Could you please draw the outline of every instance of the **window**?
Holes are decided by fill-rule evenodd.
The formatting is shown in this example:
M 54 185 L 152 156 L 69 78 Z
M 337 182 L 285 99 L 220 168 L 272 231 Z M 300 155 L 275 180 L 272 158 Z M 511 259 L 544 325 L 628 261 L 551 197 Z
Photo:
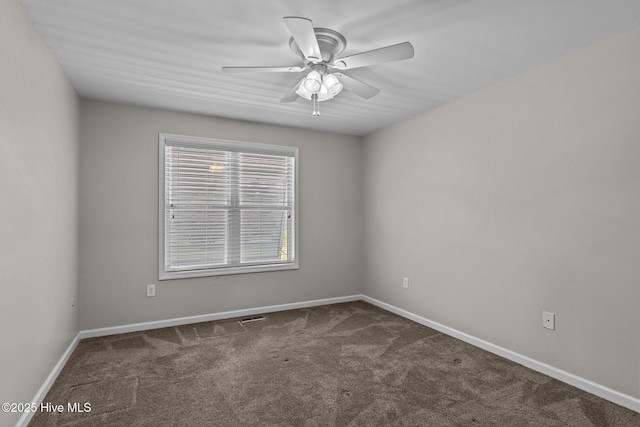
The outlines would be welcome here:
M 159 279 L 166 279 L 291 269 L 298 269 L 297 186 L 298 148 L 163 134 L 159 138 L 159 232 Z

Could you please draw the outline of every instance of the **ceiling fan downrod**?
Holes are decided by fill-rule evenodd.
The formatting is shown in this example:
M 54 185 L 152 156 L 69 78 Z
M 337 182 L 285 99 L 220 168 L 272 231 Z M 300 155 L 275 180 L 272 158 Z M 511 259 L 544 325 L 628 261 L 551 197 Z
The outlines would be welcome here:
M 314 94 L 312 95 L 313 107 L 313 116 L 320 116 L 318 94 Z

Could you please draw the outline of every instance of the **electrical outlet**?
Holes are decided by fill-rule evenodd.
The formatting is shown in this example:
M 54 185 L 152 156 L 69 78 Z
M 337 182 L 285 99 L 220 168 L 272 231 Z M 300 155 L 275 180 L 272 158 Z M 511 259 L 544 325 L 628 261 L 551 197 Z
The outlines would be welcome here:
M 154 284 L 149 284 L 151 285 L 147 285 L 147 296 L 150 297 L 154 297 L 156 294 L 156 285 Z
M 407 277 L 403 277 L 403 288 L 408 289 L 409 287 L 409 282 Z
M 543 311 L 543 327 L 551 330 L 555 330 L 555 314 L 550 312 Z

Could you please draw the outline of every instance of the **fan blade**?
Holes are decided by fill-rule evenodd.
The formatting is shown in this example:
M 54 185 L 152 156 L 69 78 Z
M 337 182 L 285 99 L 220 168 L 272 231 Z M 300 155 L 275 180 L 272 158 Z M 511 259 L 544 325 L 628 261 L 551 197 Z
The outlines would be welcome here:
M 351 69 L 387 62 L 412 58 L 414 55 L 414 49 L 410 42 L 405 42 L 381 48 L 380 48 L 338 59 L 334 61 L 334 67 L 341 69 Z
M 296 83 L 287 93 L 280 101 L 282 103 L 286 103 L 296 101 L 299 96 L 296 92 L 296 91 L 302 82 L 306 77 L 304 77 Z
M 284 17 L 283 19 L 298 46 L 306 59 L 314 63 L 318 63 L 322 61 L 322 55 L 317 40 L 312 21 L 308 19 L 299 17 Z
M 374 96 L 380 92 L 380 90 L 372 86 L 358 80 L 343 73 L 335 73 L 335 74 L 343 85 L 344 89 L 355 93 L 363 98 L 368 99 Z
M 243 66 L 241 67 L 222 67 L 222 71 L 226 73 L 235 73 L 258 72 L 299 72 L 303 71 L 309 67 L 290 66 L 292 67 L 279 67 L 257 66 L 249 66 L 245 67 Z

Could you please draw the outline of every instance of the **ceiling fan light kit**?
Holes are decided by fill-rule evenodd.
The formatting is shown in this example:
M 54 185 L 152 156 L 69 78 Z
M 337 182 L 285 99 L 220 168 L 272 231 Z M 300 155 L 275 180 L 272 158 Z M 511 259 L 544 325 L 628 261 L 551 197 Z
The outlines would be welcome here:
M 303 72 L 310 69 L 309 73 L 293 86 L 281 100 L 281 102 L 294 102 L 300 97 L 313 102 L 313 116 L 319 116 L 319 102 L 332 99 L 344 89 L 352 92 L 366 99 L 370 98 L 379 93 L 378 89 L 343 73 L 342 70 L 358 68 L 380 63 L 412 58 L 414 54 L 413 46 L 408 42 L 401 43 L 336 59 L 346 48 L 346 39 L 338 32 L 324 28 L 314 28 L 311 20 L 299 17 L 283 17 L 284 21 L 292 35 L 289 44 L 292 51 L 301 58 L 303 62 L 302 66 L 266 67 L 261 66 L 239 67 L 222 67 L 223 71 L 228 73 L 251 72 Z
M 320 116 L 318 103 L 323 101 L 330 100 L 342 91 L 343 85 L 335 75 L 328 72 L 325 66 L 321 73 L 320 71 L 312 70 L 300 84 L 295 92 L 301 97 L 313 101 L 313 116 Z M 314 66 L 318 68 L 323 66 Z

